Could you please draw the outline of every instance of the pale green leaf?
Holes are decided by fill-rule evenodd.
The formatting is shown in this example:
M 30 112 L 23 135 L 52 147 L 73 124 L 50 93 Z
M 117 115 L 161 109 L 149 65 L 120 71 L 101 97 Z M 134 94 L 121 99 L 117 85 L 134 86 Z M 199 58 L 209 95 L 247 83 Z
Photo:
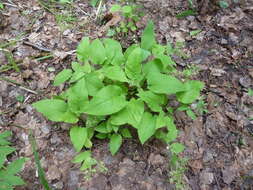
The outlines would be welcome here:
M 104 67 L 103 69 L 103 72 L 105 76 L 112 80 L 114 80 L 122 82 L 126 82 L 128 81 L 123 70 L 122 70 L 120 66 L 115 65 L 113 66 Z
M 116 4 L 112 5 L 112 7 L 110 8 L 110 12 L 116 12 L 121 10 L 121 6 L 117 4 Z
M 99 39 L 95 39 L 97 40 L 94 40 L 91 44 L 89 48 L 90 48 L 89 53 L 90 57 L 89 57 L 91 61 L 95 64 L 103 64 L 106 59 L 106 52 L 104 47 L 102 43 Z
M 121 44 L 119 42 L 115 40 L 106 38 L 105 40 L 104 38 L 104 43 L 105 47 L 107 60 L 106 60 L 108 64 L 113 65 L 121 65 L 124 61 L 124 56 L 123 56 Z
M 103 85 L 104 86 L 102 82 L 99 78 L 97 73 L 93 72 L 90 73 L 85 75 L 86 84 L 88 92 L 89 95 L 92 96 L 96 95 L 98 91 L 102 89 Z
M 177 100 L 185 104 L 189 104 L 195 101 L 200 95 L 200 91 L 203 89 L 204 85 L 202 82 L 194 80 L 190 80 L 192 81 L 186 81 L 188 82 L 184 83 L 184 91 L 177 94 Z
M 132 45 L 128 47 L 124 53 L 124 58 L 127 60 L 129 56 L 133 51 L 134 50 L 140 46 L 137 44 L 132 44 Z
M 7 166 L 6 171 L 7 171 L 7 175 L 13 175 L 21 171 L 22 168 L 26 160 L 25 158 L 20 158 L 12 162 Z
M 154 45 L 156 44 L 154 30 L 154 25 L 152 21 L 149 21 L 149 22 L 144 30 L 142 35 L 141 38 L 141 48 L 148 50 L 150 50 L 153 46 Z
M 70 129 L 70 136 L 71 142 L 72 142 L 74 147 L 77 152 L 80 152 L 83 147 L 85 142 L 87 138 L 87 128 L 80 127 L 76 126 L 75 126 Z
M 166 96 L 161 94 L 156 94 L 150 91 L 139 91 L 139 93 L 137 94 L 140 98 L 142 100 L 147 103 L 147 104 L 151 110 L 155 112 L 159 112 L 162 111 L 162 107 L 161 106 L 165 103 L 166 99 Z
M 127 103 L 125 99 L 125 95 L 124 95 L 122 90 L 119 86 L 113 85 L 109 85 L 103 88 L 95 95 L 84 109 L 84 112 L 88 114 L 95 115 L 109 115 L 115 113 L 119 111 L 125 107 Z
M 84 106 L 88 103 L 88 92 L 86 82 L 84 78 L 82 78 L 75 84 L 70 88 L 69 87 L 68 96 L 68 104 L 71 111 L 75 113 L 82 113 L 83 111 Z
M 159 73 L 155 72 L 156 73 L 149 73 L 148 77 L 147 78 L 148 88 L 152 91 L 159 94 L 159 93 L 166 94 L 175 94 L 175 93 L 184 91 L 184 86 L 182 82 L 176 78 L 176 77 Z
M 91 151 L 85 151 L 83 152 L 82 152 L 75 156 L 73 160 L 71 161 L 74 163 L 80 163 L 84 161 L 88 158 L 91 157 Z
M 120 134 L 114 134 L 110 137 L 109 148 L 110 146 L 110 151 L 112 155 L 115 155 L 116 153 L 119 149 L 122 143 L 122 138 Z
M 141 48 L 136 47 L 133 51 L 132 51 L 128 57 L 125 67 L 125 72 L 128 78 L 134 81 L 139 81 L 141 77 L 142 65 L 141 65 L 143 57 Z
M 132 138 L 132 136 L 130 130 L 127 128 L 122 128 L 124 129 L 120 129 L 120 132 L 123 137 L 128 138 Z
M 63 121 L 63 117 L 65 113 L 66 113 L 68 108 L 67 103 L 66 104 L 63 100 L 55 99 L 45 99 L 32 104 L 34 108 L 36 108 L 37 111 L 41 113 L 49 119 L 49 120 L 57 122 Z
M 84 37 L 78 46 L 76 51 L 77 55 L 77 59 L 81 62 L 85 63 L 88 60 L 89 56 L 89 50 L 90 46 L 89 48 L 90 44 L 89 39 L 90 38 L 86 37 L 85 38 Z
M 127 123 L 131 125 L 136 128 L 140 122 L 142 118 L 142 116 L 144 112 L 144 104 L 142 100 L 138 99 L 131 99 L 124 109 L 117 113 L 111 116 L 111 118 L 110 122 L 115 125 L 122 125 Z
M 156 128 L 156 117 L 152 116 L 152 114 L 148 112 L 145 112 L 143 115 L 142 119 L 139 125 L 138 126 L 137 130 L 139 138 L 142 144 L 144 144 L 151 136 L 155 134 Z
M 65 69 L 63 70 L 55 76 L 54 82 L 53 85 L 56 86 L 57 86 L 63 83 L 69 79 L 70 79 L 70 78 L 72 75 L 72 70 L 69 69 Z

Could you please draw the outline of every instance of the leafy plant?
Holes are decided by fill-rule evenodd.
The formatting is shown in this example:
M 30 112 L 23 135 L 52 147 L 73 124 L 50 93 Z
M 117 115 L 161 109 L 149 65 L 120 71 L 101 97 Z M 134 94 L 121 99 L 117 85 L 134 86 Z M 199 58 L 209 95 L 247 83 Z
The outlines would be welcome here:
M 228 2 L 222 0 L 218 2 L 220 3 L 219 4 L 220 8 L 224 8 L 223 9 L 230 7 L 229 6 Z
M 175 68 L 175 63 L 171 58 L 167 46 L 163 46 L 157 43 L 155 39 L 153 22 L 149 22 L 142 35 L 140 44 L 134 44 L 129 47 L 123 53 L 120 43 L 112 39 L 95 40 L 91 41 L 85 36 L 77 48 L 77 58 L 79 62 L 72 62 L 71 69 L 65 69 L 56 75 L 54 82 L 55 87 L 66 82 L 69 88 L 59 95 L 52 98 L 39 101 L 33 104 L 34 107 L 51 121 L 72 123 L 73 125 L 70 130 L 70 138 L 77 152 L 80 152 L 83 148 L 90 149 L 92 146 L 92 138 L 95 137 L 99 139 L 109 139 L 109 149 L 112 154 L 116 154 L 123 142 L 124 138 L 132 138 L 131 132 L 135 130 L 142 145 L 153 136 L 168 143 L 172 143 L 177 137 L 178 132 L 174 123 L 173 114 L 177 107 L 173 108 L 168 106 L 168 101 L 174 99 L 182 106 L 188 107 L 199 98 L 201 89 L 205 86 L 201 81 L 187 79 L 181 80 L 176 76 L 178 72 Z M 81 169 L 85 170 L 96 164 L 94 160 L 91 156 L 91 152 L 87 150 L 76 156 L 74 160 L 75 163 L 82 163 Z
M 10 131 L 6 131 L 1 133 L 0 134 L 0 189 L 7 190 L 11 190 L 15 187 L 14 186 L 24 185 L 26 183 L 18 176 L 17 175 L 21 170 L 26 160 L 26 158 L 20 158 L 16 160 L 15 160 L 8 164 L 5 162 L 7 158 L 7 156 L 14 152 L 15 150 L 16 149 L 10 146 L 10 142 L 6 139 L 11 136 L 11 132 Z
M 248 88 L 248 94 L 249 96 L 253 96 L 253 90 L 250 88 Z
M 135 4 L 130 4 L 122 6 L 118 4 L 115 4 L 111 7 L 110 12 L 114 13 L 115 12 L 119 12 L 124 18 L 124 20 L 120 22 L 119 26 L 117 27 L 116 27 L 115 32 L 112 32 L 115 29 L 110 29 L 107 35 L 110 36 L 114 35 L 114 33 L 128 33 L 128 31 L 133 31 L 133 32 L 137 30 L 136 23 L 140 18 L 142 15 L 143 14 L 136 10 L 140 7 Z

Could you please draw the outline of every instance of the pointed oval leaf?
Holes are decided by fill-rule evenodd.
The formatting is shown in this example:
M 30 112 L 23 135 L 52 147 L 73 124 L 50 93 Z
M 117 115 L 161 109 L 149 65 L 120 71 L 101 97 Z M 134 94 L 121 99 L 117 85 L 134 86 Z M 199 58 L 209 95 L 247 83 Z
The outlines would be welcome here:
M 90 60 L 95 64 L 103 64 L 106 59 L 106 52 L 104 47 L 102 43 L 99 39 L 95 39 L 97 40 L 94 40 L 91 44 L 89 48 L 90 48 L 89 54 L 90 56 Z
M 87 128 L 80 127 L 76 126 L 75 126 L 70 129 L 70 136 L 71 142 L 72 142 L 74 147 L 77 152 L 80 152 L 83 147 L 85 142 L 87 138 Z
M 156 73 L 149 73 L 149 75 L 147 77 L 148 88 L 152 91 L 159 94 L 174 94 L 178 92 L 181 92 L 185 90 L 185 88 L 182 82 L 175 77 L 155 72 Z
M 174 143 L 170 145 L 170 149 L 172 153 L 178 154 L 184 151 L 185 147 L 185 146 L 180 143 Z
M 72 70 L 68 69 L 65 69 L 63 70 L 55 76 L 55 77 L 53 85 L 56 86 L 57 86 L 63 83 L 69 79 L 72 75 Z
M 145 112 L 143 115 L 142 119 L 139 125 L 138 126 L 138 135 L 141 142 L 143 145 L 153 134 L 154 136 L 154 134 L 156 130 L 156 119 L 151 113 Z
M 78 45 L 76 53 L 77 53 L 77 59 L 81 62 L 85 63 L 88 60 L 89 56 L 89 39 L 90 38 L 86 37 L 84 38 L 83 38 L 79 45 Z
M 120 134 L 114 134 L 110 137 L 109 148 L 110 146 L 110 151 L 112 155 L 115 155 L 116 153 L 119 149 L 122 143 L 122 138 Z
M 141 37 L 141 48 L 148 50 L 150 50 L 153 46 L 154 45 L 156 44 L 154 30 L 154 25 L 152 21 L 149 21 L 146 27 L 143 32 L 142 36 Z
M 104 67 L 103 70 L 104 75 L 110 79 L 122 82 L 126 82 L 128 81 L 123 70 L 122 70 L 120 66 L 115 65 L 113 66 Z
M 119 111 L 125 107 L 127 103 L 125 99 L 125 95 L 124 95 L 122 90 L 119 86 L 113 85 L 108 85 L 100 90 L 93 98 L 84 109 L 84 112 L 91 115 L 109 115 L 115 113 Z
M 80 154 L 76 155 L 72 161 L 74 163 L 81 163 L 81 162 L 86 160 L 87 158 L 91 157 L 91 151 L 86 151 L 82 152 Z
M 37 102 L 31 105 L 36 108 L 37 111 L 41 113 L 49 119 L 49 120 L 57 122 L 63 121 L 63 117 L 65 113 L 66 113 L 68 108 L 67 103 L 65 103 L 65 101 L 57 99 L 46 99 Z

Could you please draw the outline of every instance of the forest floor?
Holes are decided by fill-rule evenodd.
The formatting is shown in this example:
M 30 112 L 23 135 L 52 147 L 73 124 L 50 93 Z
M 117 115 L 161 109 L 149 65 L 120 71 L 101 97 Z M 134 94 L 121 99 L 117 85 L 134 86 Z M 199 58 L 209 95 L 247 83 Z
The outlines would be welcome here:
M 26 163 L 21 175 L 27 185 L 15 189 L 22 190 L 38 190 L 43 189 L 39 181 L 34 162 L 32 149 L 28 136 L 31 129 L 36 140 L 41 161 L 46 177 L 53 189 L 62 190 L 113 190 L 172 190 L 174 185 L 169 183 L 169 163 L 167 149 L 160 141 L 152 140 L 143 146 L 136 140 L 126 140 L 118 153 L 114 157 L 109 153 L 107 141 L 96 141 L 93 150 L 93 156 L 104 164 L 108 171 L 95 173 L 90 180 L 85 180 L 82 173 L 76 164 L 70 162 L 76 154 L 69 138 L 68 124 L 49 122 L 30 105 L 36 101 L 56 94 L 62 90 L 51 85 L 55 75 L 64 68 L 69 68 L 71 62 L 76 59 L 74 51 L 83 36 L 88 36 L 92 39 L 106 37 L 108 27 L 100 22 L 108 13 L 110 7 L 116 1 L 108 1 L 102 4 L 101 12 L 96 15 L 97 7 L 92 7 L 87 0 L 77 0 L 71 5 L 64 5 L 45 1 L 51 7 L 43 6 L 42 1 L 26 0 L 3 0 L 5 6 L 0 12 L 0 131 L 11 130 L 14 134 L 11 142 L 18 151 L 8 159 L 12 160 L 20 156 L 31 158 Z M 185 56 L 172 56 L 179 69 L 191 66 L 198 69 L 195 79 L 205 82 L 205 87 L 202 93 L 203 99 L 206 103 L 208 111 L 198 115 L 197 120 L 192 120 L 182 112 L 176 113 L 176 123 L 180 133 L 178 140 L 187 147 L 181 156 L 189 159 L 184 177 L 186 189 L 199 190 L 244 190 L 253 189 L 253 40 L 253 2 L 248 0 L 231 3 L 229 7 L 224 9 L 212 4 L 205 6 L 199 14 L 178 19 L 176 15 L 182 11 L 188 9 L 187 0 L 138 0 L 137 3 L 143 6 L 144 15 L 137 24 L 137 32 L 114 36 L 127 47 L 140 39 L 140 35 L 148 20 L 152 19 L 156 28 L 157 39 L 161 44 L 183 42 L 182 52 Z M 189 35 L 193 30 L 200 30 L 197 35 Z M 6 51 L 11 52 L 7 56 Z

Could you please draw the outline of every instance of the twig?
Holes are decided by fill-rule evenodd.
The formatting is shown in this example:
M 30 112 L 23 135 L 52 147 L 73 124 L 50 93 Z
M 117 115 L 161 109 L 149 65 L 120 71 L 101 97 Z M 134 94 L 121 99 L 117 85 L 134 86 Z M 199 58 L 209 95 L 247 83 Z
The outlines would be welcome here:
M 100 0 L 96 13 L 95 21 L 97 18 L 99 13 L 100 13 L 102 5 L 102 1 L 104 0 Z
M 29 92 L 37 95 L 39 93 L 37 92 L 32 90 L 17 82 L 13 80 L 9 79 L 5 77 L 2 77 L 1 75 L 0 80 L 1 80 L 5 81 L 20 87 L 22 89 Z
M 47 52 L 51 52 L 52 50 L 51 49 L 39 46 L 40 45 L 33 44 L 27 41 L 23 41 L 23 44 L 30 46 L 39 50 Z

